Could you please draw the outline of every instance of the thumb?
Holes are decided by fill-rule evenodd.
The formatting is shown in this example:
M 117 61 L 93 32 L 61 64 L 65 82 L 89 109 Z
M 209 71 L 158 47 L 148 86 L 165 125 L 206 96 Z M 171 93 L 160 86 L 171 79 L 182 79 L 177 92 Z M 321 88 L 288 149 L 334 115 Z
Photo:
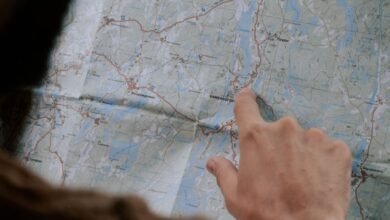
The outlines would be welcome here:
M 228 160 L 224 158 L 220 157 L 214 157 L 209 159 L 207 163 L 207 167 L 208 171 L 214 175 L 216 177 L 218 185 L 220 188 L 227 204 L 228 205 L 228 207 L 230 202 L 235 200 L 236 195 L 237 183 L 237 168 Z

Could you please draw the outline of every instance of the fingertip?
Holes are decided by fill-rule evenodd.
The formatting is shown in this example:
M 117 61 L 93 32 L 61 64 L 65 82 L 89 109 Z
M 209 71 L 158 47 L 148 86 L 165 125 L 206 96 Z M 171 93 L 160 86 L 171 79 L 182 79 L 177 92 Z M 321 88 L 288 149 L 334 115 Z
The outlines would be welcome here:
M 232 208 L 234 203 L 237 191 L 238 176 L 237 169 L 232 162 L 225 158 L 217 156 L 218 157 L 213 157 L 208 160 L 207 164 L 207 168 L 209 172 L 213 174 L 216 179 L 217 184 L 220 188 L 223 195 L 226 203 L 228 207 Z
M 240 91 L 236 96 L 235 99 L 234 110 L 234 114 L 236 119 L 237 125 L 240 128 L 245 127 L 253 122 L 264 122 L 264 121 L 261 116 L 259 107 L 256 101 L 256 96 L 251 87 L 246 87 Z
M 215 176 L 219 176 L 221 173 L 220 171 L 224 171 L 222 173 L 225 172 L 225 171 L 229 172 L 232 171 L 237 172 L 237 169 L 231 161 L 223 157 L 217 156 L 215 156 L 210 158 L 209 159 L 207 162 L 206 167 L 209 172 Z

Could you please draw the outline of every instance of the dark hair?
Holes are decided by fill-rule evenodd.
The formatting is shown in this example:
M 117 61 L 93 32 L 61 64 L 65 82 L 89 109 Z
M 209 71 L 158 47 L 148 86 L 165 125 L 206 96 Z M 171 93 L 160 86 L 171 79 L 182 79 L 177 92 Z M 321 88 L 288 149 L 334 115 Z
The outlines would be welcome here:
M 46 75 L 50 53 L 55 43 L 56 37 L 60 33 L 63 18 L 70 4 L 71 0 L 7 0 L 12 2 L 11 8 L 6 9 L 9 13 L 7 19 L 0 23 L 0 68 L 1 73 L 0 86 L 0 147 L 6 150 L 12 154 L 15 153 L 19 137 L 23 130 L 26 119 L 32 104 L 32 91 L 28 88 L 39 86 Z
M 11 0 L 16 2 L 10 16 L 7 20 L 0 28 L 0 40 L 1 66 L 2 78 L 0 81 L 0 90 L 1 92 L 28 87 L 39 86 L 47 71 L 49 54 L 54 45 L 56 37 L 59 33 L 61 29 L 61 24 L 68 7 L 70 0 L 40 0 L 36 1 L 26 0 Z

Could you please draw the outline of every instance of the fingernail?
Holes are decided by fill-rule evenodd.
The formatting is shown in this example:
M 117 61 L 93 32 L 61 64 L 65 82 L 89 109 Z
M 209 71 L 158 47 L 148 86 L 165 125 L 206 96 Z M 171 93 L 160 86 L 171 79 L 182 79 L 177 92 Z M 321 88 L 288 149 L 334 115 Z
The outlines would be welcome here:
M 207 167 L 206 165 L 208 171 L 212 174 L 214 175 L 216 164 L 214 160 L 213 159 L 209 159 L 207 163 Z

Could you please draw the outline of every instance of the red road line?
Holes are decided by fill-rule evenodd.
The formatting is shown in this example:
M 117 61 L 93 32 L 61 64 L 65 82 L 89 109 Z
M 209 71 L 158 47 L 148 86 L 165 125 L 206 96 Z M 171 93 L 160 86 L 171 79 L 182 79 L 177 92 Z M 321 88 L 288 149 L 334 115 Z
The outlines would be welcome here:
M 104 26 L 109 25 L 112 23 L 134 22 L 136 23 L 141 31 L 145 33 L 151 33 L 160 34 L 174 27 L 179 24 L 183 23 L 189 20 L 195 19 L 199 20 L 198 19 L 207 15 L 212 11 L 218 7 L 225 4 L 232 2 L 234 1 L 232 0 L 227 0 L 218 3 L 205 12 L 198 15 L 193 15 L 189 17 L 183 19 L 179 21 L 177 21 L 172 24 L 165 27 L 160 30 L 154 29 L 145 29 L 141 22 L 135 18 L 131 18 L 123 20 L 116 20 L 112 18 L 104 17 L 105 21 L 105 23 L 97 30 L 100 31 Z
M 355 189 L 355 199 L 359 208 L 359 210 L 361 217 L 362 220 L 365 220 L 364 211 L 362 210 L 364 210 L 358 196 L 359 189 L 364 182 L 365 182 L 368 177 L 368 176 L 365 170 L 364 171 L 364 166 L 368 159 L 374 133 L 374 125 L 375 121 L 374 118 L 377 107 L 374 107 L 371 117 L 371 130 L 370 139 L 365 156 L 362 161 L 359 167 L 361 175 L 361 179 L 360 179 L 358 184 Z

